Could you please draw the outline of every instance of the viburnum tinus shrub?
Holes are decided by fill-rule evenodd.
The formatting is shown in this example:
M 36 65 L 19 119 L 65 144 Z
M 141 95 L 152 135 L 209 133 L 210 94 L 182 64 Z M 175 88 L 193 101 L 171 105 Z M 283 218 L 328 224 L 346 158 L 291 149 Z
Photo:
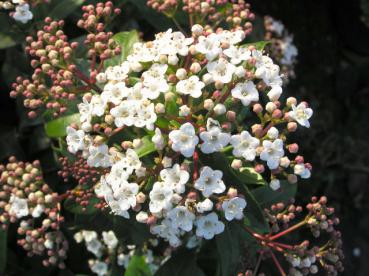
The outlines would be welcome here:
M 60 195 L 65 211 L 74 214 L 76 223 L 83 216 L 90 218 L 64 230 L 72 232 L 77 243 L 84 244 L 93 257 L 89 258 L 89 265 L 94 274 L 103 275 L 122 269 L 127 274 L 187 275 L 256 275 L 260 273 L 300 275 L 315 274 L 322 268 L 331 276 L 342 270 L 341 234 L 334 227 L 340 222 L 334 215 L 334 209 L 327 206 L 327 198 L 313 198 L 305 210 L 293 202 L 299 180 L 310 178 L 312 167 L 300 153 L 298 142 L 290 137 L 293 132 L 311 127 L 309 121 L 313 112 L 307 103 L 292 97 L 285 99 L 282 94 L 283 77 L 279 67 L 264 49 L 268 41 L 254 42 L 248 41 L 254 15 L 245 1 L 148 1 L 148 5 L 174 20 L 174 28 L 157 34 L 152 41 L 140 41 L 136 32 L 116 33 L 106 32 L 102 22 L 121 12 L 109 2 L 82 7 L 85 13 L 78 25 L 89 32 L 85 41 L 87 52 L 85 59 L 89 66 L 81 68 L 83 62 L 75 59 L 73 53 L 78 46 L 70 43 L 62 30 L 63 22 L 46 18 L 44 30 L 38 33 L 37 40 L 28 37 L 28 52 L 33 58 L 34 74 L 30 80 L 18 79 L 12 94 L 26 97 L 25 104 L 31 108 L 30 117 L 46 107 L 57 119 L 46 123 L 46 133 L 55 140 L 55 150 L 60 159 L 60 175 L 66 183 L 73 179 L 77 182 L 75 188 Z M 311 230 L 312 239 L 296 242 L 288 241 L 287 236 L 302 228 Z M 183 18 L 189 18 L 188 23 L 182 24 Z M 70 114 L 77 107 L 78 113 Z

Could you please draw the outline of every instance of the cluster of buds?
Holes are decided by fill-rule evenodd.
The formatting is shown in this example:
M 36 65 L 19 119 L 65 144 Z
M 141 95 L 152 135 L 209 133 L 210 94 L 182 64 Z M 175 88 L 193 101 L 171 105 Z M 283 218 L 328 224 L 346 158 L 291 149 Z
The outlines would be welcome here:
M 44 182 L 39 162 L 35 160 L 33 163 L 19 162 L 12 156 L 6 166 L 0 166 L 0 171 L 1 175 L 0 180 L 1 185 L 0 196 L 0 222 L 2 228 L 7 228 L 9 224 L 19 222 L 18 233 L 21 236 L 17 243 L 27 251 L 29 256 L 36 255 L 45 256 L 44 265 L 57 265 L 62 268 L 64 267 L 64 262 L 68 245 L 59 229 L 61 223 L 64 219 L 59 213 L 59 204 L 60 200 L 57 194 L 52 192 L 48 185 Z
M 158 240 L 149 240 L 143 247 L 139 249 L 134 245 L 128 245 L 120 243 L 113 231 L 103 231 L 100 236 L 97 232 L 89 230 L 80 230 L 79 232 L 75 233 L 74 238 L 78 244 L 84 242 L 86 249 L 95 257 L 88 260 L 88 263 L 91 271 L 98 275 L 107 275 L 112 268 L 114 264 L 121 267 L 127 268 L 132 257 L 139 254 L 144 257 L 145 262 L 147 263 L 152 273 L 154 273 L 158 269 L 160 262 L 160 258 L 155 257 L 151 248 L 158 246 Z
M 65 157 L 60 157 L 59 160 L 61 168 L 58 172 L 59 176 L 63 177 L 64 182 L 68 182 L 71 178 L 77 181 L 78 185 L 74 188 L 72 190 L 68 190 L 65 194 L 65 199 L 70 200 L 78 204 L 82 207 L 82 211 L 86 211 L 86 206 L 91 206 L 91 202 L 95 208 L 100 209 L 104 208 L 106 204 L 102 201 L 96 198 L 94 190 L 94 186 L 99 180 L 101 176 L 108 172 L 106 169 L 100 169 L 88 166 L 86 160 L 82 156 L 78 155 L 72 161 Z
M 284 75 L 284 79 L 287 84 L 289 78 L 294 78 L 295 76 L 294 68 L 297 62 L 298 51 L 296 47 L 293 42 L 293 37 L 285 27 L 281 21 L 276 20 L 270 16 L 264 16 L 265 36 L 265 40 L 266 40 L 272 43 L 268 47 L 268 51 L 273 58 L 275 59 L 276 63 L 280 65 L 281 71 Z
M 37 111 L 42 111 L 45 107 L 51 115 L 55 117 L 67 112 L 69 106 L 73 106 L 80 94 L 92 89 L 100 92 L 100 88 L 96 85 L 96 77 L 99 71 L 103 69 L 105 60 L 120 52 L 120 48 L 112 39 L 112 33 L 103 31 L 105 30 L 104 18 L 108 19 L 112 12 L 113 6 L 109 0 L 106 4 L 98 3 L 96 7 L 90 5 L 83 7 L 84 12 L 83 17 L 77 24 L 89 32 L 85 41 L 86 48 L 88 49 L 88 59 L 90 67 L 85 73 L 84 63 L 81 65 L 75 50 L 78 46 L 78 42 L 69 42 L 67 35 L 63 32 L 64 20 L 54 21 L 49 17 L 44 20 L 46 24 L 42 30 L 38 31 L 36 40 L 29 36 L 26 40 L 28 44 L 26 48 L 27 53 L 32 57 L 31 65 L 34 69 L 31 79 L 25 79 L 18 77 L 10 94 L 13 98 L 21 94 L 25 99 L 23 105 L 32 110 L 27 114 L 32 118 L 37 117 Z M 120 9 L 114 9 L 113 13 L 119 13 Z
M 265 235 L 258 234 L 247 228 L 246 230 L 256 238 L 261 246 L 259 258 L 271 257 L 281 275 L 286 275 L 281 264 L 277 258 L 275 252 L 281 253 L 286 260 L 290 267 L 288 275 L 299 276 L 319 273 L 319 266 L 324 269 L 327 275 L 338 275 L 338 273 L 343 271 L 342 259 L 344 258 L 342 248 L 341 233 L 334 228 L 339 224 L 339 220 L 334 216 L 334 209 L 327 206 L 327 198 L 323 196 L 322 198 L 312 197 L 312 202 L 306 205 L 307 214 L 300 222 L 290 225 L 302 213 L 303 208 L 292 203 L 289 204 L 279 203 L 272 205 L 270 209 L 265 210 L 266 219 L 270 224 L 272 232 Z M 304 228 L 310 229 L 315 238 L 319 237 L 322 231 L 328 236 L 328 241 L 320 246 L 316 245 L 310 246 L 311 242 L 306 240 L 296 245 L 290 245 L 278 240 L 281 238 L 286 237 L 293 232 Z
M 255 16 L 250 10 L 250 5 L 243 0 L 218 0 L 214 1 L 204 0 L 185 0 L 181 1 L 165 0 L 150 0 L 146 2 L 151 7 L 159 12 L 163 13 L 177 22 L 175 17 L 179 16 L 176 11 L 181 10 L 188 14 L 190 19 L 190 27 L 194 24 L 209 25 L 204 28 L 215 30 L 223 23 L 227 23 L 231 29 L 241 29 L 245 31 L 245 34 L 249 34 L 252 30 L 252 24 L 251 22 Z
M 82 6 L 83 13 L 82 18 L 78 21 L 77 26 L 86 30 L 88 34 L 84 42 L 88 49 L 88 56 L 92 61 L 91 73 L 96 76 L 96 75 L 102 68 L 104 60 L 111 58 L 120 53 L 121 49 L 112 38 L 113 34 L 112 32 L 105 32 L 106 24 L 110 22 L 113 18 L 113 15 L 119 15 L 121 11 L 119 8 L 114 8 L 113 4 L 110 0 L 104 3 L 101 2 L 96 4 L 96 6 L 92 5 Z M 99 60 L 101 64 L 97 64 L 99 68 L 95 68 L 96 64 Z

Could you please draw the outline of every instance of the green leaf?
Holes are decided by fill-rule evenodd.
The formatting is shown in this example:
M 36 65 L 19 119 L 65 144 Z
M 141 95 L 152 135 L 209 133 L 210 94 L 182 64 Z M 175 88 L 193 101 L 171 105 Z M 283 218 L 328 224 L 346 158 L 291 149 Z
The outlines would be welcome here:
M 270 41 L 261 41 L 257 42 L 244 44 L 241 46 L 244 47 L 254 46 L 257 50 L 262 51 L 265 47 L 267 45 L 271 43 Z
M 4 272 L 6 267 L 7 259 L 7 231 L 2 229 L 0 229 L 0 273 L 2 276 Z
M 138 148 L 135 149 L 135 150 L 137 154 L 140 158 L 145 156 L 151 153 L 156 151 L 155 145 L 151 140 L 151 136 L 144 136 L 142 139 L 142 145 Z
M 63 137 L 67 135 L 66 130 L 67 126 L 68 126 L 73 123 L 77 124 L 78 126 L 80 123 L 80 115 L 79 113 L 75 113 L 75 114 L 70 115 L 59 118 L 51 121 L 45 124 L 45 127 L 46 133 L 49 137 L 54 138 Z
M 172 99 L 165 101 L 165 106 L 166 114 L 172 115 L 174 116 L 178 116 L 178 112 L 179 110 L 178 106 L 176 102 L 176 97 L 173 97 Z
M 185 249 L 182 249 L 172 254 L 171 258 L 163 264 L 155 274 L 155 276 L 169 276 L 167 275 L 174 276 L 205 276 L 204 272 L 198 267 L 196 260 L 196 252 Z
M 283 202 L 285 203 L 289 201 L 290 199 L 295 197 L 297 190 L 298 185 L 296 184 L 291 184 L 287 182 L 289 181 L 283 180 L 285 181 L 281 181 L 281 187 L 278 191 L 273 191 L 269 186 L 261 187 L 252 190 L 252 193 L 262 208 L 266 208 L 271 206 L 271 205 L 279 202 Z
M 124 274 L 124 276 L 151 276 L 152 274 L 148 265 L 145 260 L 144 256 L 138 256 L 136 255 L 132 257 Z
M 243 183 L 248 184 L 265 185 L 267 184 L 262 175 L 256 172 L 254 168 L 250 167 L 242 167 L 240 171 L 236 171 L 234 172 L 238 174 L 241 179 Z
M 84 0 L 65 0 L 61 1 L 53 8 L 48 16 L 49 16 L 54 19 L 63 19 L 70 15 L 72 13 L 80 6 L 84 3 Z
M 0 49 L 4 49 L 10 47 L 11 47 L 17 44 L 18 43 L 14 40 L 13 39 L 10 35 L 2 33 L 0 33 Z
M 241 226 L 238 222 L 233 221 L 225 225 L 225 231 L 215 237 L 218 255 L 218 263 L 220 267 L 220 275 L 225 276 L 232 275 L 236 275 L 237 270 L 237 266 L 241 263 L 244 256 L 245 244 L 247 244 L 248 249 L 250 244 L 254 241 L 248 234 Z M 250 256 L 256 253 L 256 252 L 248 252 Z
M 101 201 L 98 198 L 94 197 L 89 199 L 89 203 L 87 206 L 83 207 L 78 203 L 74 200 L 69 198 L 64 201 L 64 208 L 70 212 L 74 214 L 90 215 L 95 213 L 99 210 L 93 206 Z
M 133 45 L 137 42 L 139 42 L 139 35 L 137 31 L 133 30 L 129 32 L 121 32 L 114 35 L 113 38 L 121 47 L 121 51 L 120 60 L 122 62 L 126 60 L 129 54 L 131 54 L 133 49 Z

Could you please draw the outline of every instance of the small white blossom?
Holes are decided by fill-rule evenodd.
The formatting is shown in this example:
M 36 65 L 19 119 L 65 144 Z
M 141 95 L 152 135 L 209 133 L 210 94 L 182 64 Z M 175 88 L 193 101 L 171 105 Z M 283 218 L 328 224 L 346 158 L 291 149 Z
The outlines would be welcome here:
M 156 182 L 153 186 L 153 187 L 149 195 L 150 197 L 150 205 L 149 203 L 150 212 L 154 213 L 158 213 L 162 211 L 163 210 L 167 210 L 171 209 L 172 205 L 171 201 L 173 194 L 173 192 L 172 187 L 163 182 Z
M 237 65 L 243 61 L 245 61 L 249 59 L 251 55 L 251 52 L 245 47 L 239 47 L 231 46 L 231 47 L 225 50 L 224 49 L 224 54 L 230 58 L 232 64 Z
M 200 213 L 202 213 L 210 211 L 213 209 L 213 205 L 214 205 L 212 201 L 208 198 L 207 197 L 204 201 L 200 202 L 199 201 L 196 205 L 196 210 Z
M 158 128 L 155 129 L 155 134 L 152 138 L 152 141 L 155 145 L 156 149 L 161 150 L 165 147 L 165 142 L 160 129 Z
M 275 191 L 279 189 L 280 189 L 280 180 L 276 179 L 275 179 L 271 180 L 271 181 L 269 185 L 272 190 Z
M 198 237 L 202 237 L 208 240 L 212 239 L 215 235 L 222 233 L 224 230 L 224 226 L 223 222 L 219 221 L 216 213 L 213 212 L 205 216 L 201 216 L 197 218 L 196 223 L 197 228 L 196 230 L 196 234 Z
M 15 13 L 13 14 L 13 18 L 17 21 L 18 21 L 24 24 L 33 19 L 33 15 L 31 11 L 29 9 L 29 4 L 25 3 L 20 3 L 22 4 L 17 5 L 15 9 Z
M 220 46 L 220 41 L 218 35 L 217 35 L 213 33 L 206 37 L 202 36 L 199 37 L 198 42 L 195 46 L 196 51 L 200 53 L 205 54 L 206 58 L 210 61 L 214 59 L 220 54 L 222 50 Z
M 106 245 L 109 249 L 114 249 L 116 248 L 118 244 L 118 240 L 115 235 L 113 231 L 103 231 L 102 234 L 103 240 Z
M 108 271 L 108 265 L 104 262 L 100 261 L 96 261 L 91 267 L 91 271 L 95 273 L 100 276 L 102 276 L 107 275 Z
M 277 139 L 279 135 L 279 132 L 277 128 L 273 127 L 272 127 L 268 130 L 267 134 L 270 139 Z
M 92 167 L 103 167 L 103 168 L 111 166 L 108 149 L 108 146 L 105 144 L 101 144 L 103 145 L 95 146 L 91 145 L 89 148 L 89 155 L 87 160 L 87 164 Z
M 206 86 L 203 82 L 199 80 L 199 77 L 194 75 L 195 76 L 192 76 L 187 79 L 179 81 L 176 85 L 176 90 L 179 94 L 188 95 L 189 95 L 194 98 L 198 98 L 202 95 L 202 91 L 201 90 Z
M 175 164 L 172 168 L 168 168 L 164 169 L 160 172 L 160 176 L 165 183 L 167 185 L 172 188 L 175 192 L 180 194 L 184 192 L 185 190 L 185 184 L 188 182 L 189 178 L 189 173 L 185 170 L 181 169 L 179 164 Z
M 280 160 L 284 155 L 283 142 L 281 139 L 277 139 L 272 142 L 268 140 L 264 140 L 263 143 L 263 150 L 260 155 L 260 159 L 267 162 L 267 164 L 270 169 L 274 169 L 278 168 Z
M 172 223 L 172 227 L 177 228 L 179 228 L 187 232 L 191 231 L 193 226 L 193 223 L 195 219 L 195 215 L 191 212 L 184 206 L 179 206 L 169 211 L 167 216 L 169 220 L 170 219 Z
M 196 136 L 194 126 L 190 123 L 186 123 L 181 126 L 179 130 L 174 130 L 169 133 L 169 137 L 172 142 L 173 142 L 172 147 L 173 150 L 179 152 L 186 157 L 190 157 L 194 154 L 195 148 L 199 141 L 199 138 Z
M 243 211 L 246 206 L 246 201 L 242 198 L 238 197 L 234 197 L 233 199 L 227 200 L 222 203 L 222 210 L 223 208 L 225 214 L 225 218 L 229 221 L 234 220 L 232 219 L 237 219 L 239 220 L 243 218 Z
M 310 170 L 307 168 L 306 168 L 304 164 L 296 164 L 294 167 L 294 173 L 304 179 L 310 178 L 311 174 Z
M 28 206 L 27 199 L 20 198 L 12 194 L 11 195 L 9 202 L 10 204 L 9 214 L 18 218 L 21 218 L 29 215 L 29 211 Z
M 292 111 L 289 112 L 289 117 L 296 121 L 301 125 L 308 128 L 310 127 L 310 123 L 309 120 L 313 114 L 313 110 L 311 108 L 307 108 L 305 104 L 304 103 L 300 103 L 297 107 L 294 105 L 292 105 Z
M 84 142 L 85 134 L 83 130 L 77 130 L 73 128 L 68 126 L 66 129 L 67 133 L 66 141 L 68 146 L 68 151 L 74 154 L 78 151 L 84 149 Z
M 182 105 L 179 109 L 179 116 L 185 117 L 189 115 L 191 111 L 191 109 L 186 105 Z
M 256 153 L 256 149 L 259 145 L 259 139 L 252 137 L 248 131 L 242 131 L 241 133 L 236 135 L 232 135 L 230 142 L 233 147 L 233 155 L 236 157 L 242 157 L 249 161 L 253 161 L 255 159 Z
M 238 99 L 241 100 L 242 104 L 245 106 L 249 106 L 251 102 L 257 102 L 259 99 L 259 94 L 254 83 L 252 81 L 248 81 L 244 83 L 237 83 L 237 85 L 233 88 L 231 92 L 233 97 Z
M 208 154 L 219 151 L 229 143 L 230 139 L 231 138 L 229 133 L 223 133 L 219 127 L 210 127 L 205 131 L 200 133 L 200 137 L 203 142 L 201 145 L 201 151 L 206 154 Z
M 223 173 L 219 170 L 212 170 L 210 167 L 206 166 L 204 167 L 203 167 L 200 173 L 200 177 L 195 181 L 194 187 L 199 190 L 203 192 L 201 193 L 206 197 L 208 197 L 214 193 L 218 194 L 224 192 L 226 188 L 224 183 L 222 179 Z
M 207 65 L 207 69 L 209 73 L 210 73 L 214 81 L 218 81 L 225 84 L 231 82 L 233 74 L 235 71 L 235 66 L 227 61 L 226 59 L 220 58 L 219 60 L 212 62 L 208 63 Z

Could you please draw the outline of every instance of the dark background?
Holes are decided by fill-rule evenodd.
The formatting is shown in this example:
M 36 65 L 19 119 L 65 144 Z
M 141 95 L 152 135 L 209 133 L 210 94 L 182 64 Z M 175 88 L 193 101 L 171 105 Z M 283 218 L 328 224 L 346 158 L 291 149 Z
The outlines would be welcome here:
M 294 34 L 295 43 L 299 51 L 296 73 L 296 79 L 292 80 L 287 89 L 287 94 L 295 96 L 299 100 L 307 100 L 315 110 L 310 129 L 300 129 L 299 134 L 300 148 L 307 161 L 313 164 L 312 178 L 299 185 L 298 200 L 306 203 L 311 195 L 326 195 L 341 219 L 345 253 L 345 275 L 369 275 L 369 125 L 369 27 L 364 22 L 369 11 L 369 4 L 362 0 L 349 0 L 345 2 L 322 0 L 250 0 L 253 10 L 259 15 L 270 15 L 283 22 L 289 31 Z M 0 80 L 0 158 L 3 162 L 9 155 L 14 154 L 20 159 L 27 160 L 41 159 L 48 183 L 53 183 L 57 189 L 61 189 L 55 176 L 56 166 L 48 140 L 43 134 L 43 128 L 39 121 L 27 120 L 22 105 L 8 98 L 10 77 L 28 70 L 20 61 L 19 48 L 11 51 L 0 51 L 0 63 L 11 60 L 12 66 L 2 67 L 2 76 Z M 138 27 L 148 33 L 161 28 L 152 25 L 152 21 L 140 17 L 133 8 L 128 7 L 126 11 L 132 18 L 125 19 L 125 28 Z M 16 250 L 9 255 L 18 258 L 22 254 Z M 368 7 L 365 11 L 365 3 Z

